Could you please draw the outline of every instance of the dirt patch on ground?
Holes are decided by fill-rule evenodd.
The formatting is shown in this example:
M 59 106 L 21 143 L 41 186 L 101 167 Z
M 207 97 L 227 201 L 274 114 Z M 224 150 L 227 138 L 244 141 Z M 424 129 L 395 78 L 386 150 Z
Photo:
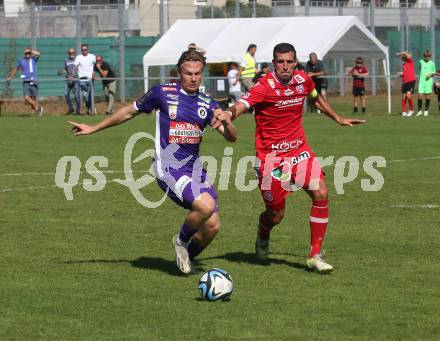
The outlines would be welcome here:
M 32 115 L 32 111 L 29 105 L 25 104 L 24 100 L 15 99 L 10 102 L 6 101 L 2 103 L 1 110 L 2 116 L 28 116 Z M 41 103 L 44 108 L 44 115 L 65 115 L 67 112 L 67 106 L 65 102 L 58 99 L 52 100 L 47 99 L 41 102 Z M 103 115 L 106 110 L 106 102 L 98 102 L 94 105 L 96 106 L 96 113 L 99 115 Z M 129 101 L 125 103 L 119 102 L 115 102 L 113 108 L 113 112 L 131 102 Z M 85 115 L 86 111 L 85 107 L 82 107 L 81 114 Z

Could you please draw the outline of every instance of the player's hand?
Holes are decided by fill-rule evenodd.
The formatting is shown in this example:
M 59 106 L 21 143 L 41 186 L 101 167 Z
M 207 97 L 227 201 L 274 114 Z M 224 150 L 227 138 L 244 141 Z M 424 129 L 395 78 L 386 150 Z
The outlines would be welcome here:
M 340 118 L 338 121 L 338 123 L 342 126 L 351 126 L 366 123 L 366 120 L 357 119 L 353 119 L 340 117 Z
M 218 108 L 213 111 L 215 120 L 223 124 L 230 124 L 231 122 L 231 116 L 230 114 L 223 111 L 222 109 Z
M 85 135 L 89 135 L 95 132 L 95 130 L 93 127 L 86 124 L 79 123 L 71 121 L 69 121 L 67 122 L 73 126 L 70 130 L 74 131 L 75 136 Z

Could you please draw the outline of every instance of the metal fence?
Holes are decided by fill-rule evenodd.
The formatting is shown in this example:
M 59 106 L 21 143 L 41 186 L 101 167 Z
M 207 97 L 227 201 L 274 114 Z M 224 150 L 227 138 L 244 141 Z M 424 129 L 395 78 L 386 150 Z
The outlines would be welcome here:
M 390 47 L 391 70 L 394 75 L 400 68 L 400 60 L 393 57 L 398 50 L 411 50 L 416 59 L 420 58 L 424 50 L 428 49 L 432 51 L 436 62 L 440 65 L 440 25 L 440 1 L 373 1 L 369 2 L 332 0 L 328 1 L 293 0 L 266 1 L 258 0 L 246 2 L 213 0 L 201 1 L 184 0 L 122 1 L 118 4 L 82 4 L 80 0 L 76 0 L 76 4 L 53 5 L 51 1 L 41 1 L 24 6 L 13 10 L 6 5 L 13 1 L 4 1 L 4 7 L 0 11 L 0 45 L 0 79 L 4 78 L 11 68 L 14 68 L 26 45 L 42 50 L 43 54 L 40 63 L 41 90 L 44 97 L 53 96 L 62 96 L 63 79 L 56 75 L 56 69 L 62 64 L 68 47 L 78 48 L 83 41 L 89 43 L 92 52 L 102 54 L 108 60 L 115 70 L 118 78 L 118 94 L 121 101 L 131 98 L 144 91 L 142 84 L 142 56 L 154 43 L 177 19 L 188 18 L 253 17 L 345 15 L 355 15 L 370 29 L 383 44 Z M 330 92 L 341 94 L 349 91 L 350 80 L 344 78 L 345 69 L 341 71 L 336 61 L 324 60 L 329 78 Z M 384 81 L 377 75 L 377 81 L 367 82 L 369 91 L 374 94 L 385 91 Z M 155 77 L 166 79 L 170 68 L 158 68 L 149 73 Z M 14 96 L 20 96 L 19 82 L 17 79 L 12 85 Z M 207 91 L 216 92 L 211 87 L 215 83 L 206 78 Z M 5 83 L 0 81 L 0 96 L 4 95 Z M 366 63 L 375 68 L 373 74 L 380 75 L 382 71 Z M 96 87 L 96 95 L 101 97 L 100 86 Z M 354 61 L 346 60 L 345 65 L 350 66 Z M 134 43 L 137 38 L 140 42 Z

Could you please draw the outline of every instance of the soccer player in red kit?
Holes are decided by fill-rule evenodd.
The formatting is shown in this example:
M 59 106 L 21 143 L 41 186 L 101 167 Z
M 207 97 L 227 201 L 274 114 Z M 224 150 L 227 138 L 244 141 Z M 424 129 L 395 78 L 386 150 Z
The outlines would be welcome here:
M 409 117 L 413 115 L 413 100 L 412 95 L 414 91 L 416 81 L 416 77 L 414 63 L 411 53 L 407 51 L 396 53 L 397 56 L 401 56 L 403 63 L 402 68 L 402 72 L 397 73 L 402 79 L 402 116 L 407 116 Z M 407 100 L 411 111 L 407 112 L 406 105 Z
M 366 122 L 362 120 L 343 118 L 336 113 L 325 100 L 321 98 L 315 89 L 314 82 L 303 71 L 295 70 L 296 60 L 296 52 L 293 46 L 287 43 L 282 43 L 275 46 L 273 53 L 273 59 L 274 71 L 261 78 L 234 106 L 229 109 L 233 120 L 253 107 L 255 111 L 256 133 L 257 173 L 259 181 L 259 187 L 267 209 L 260 214 L 256 243 L 256 254 L 261 259 L 267 259 L 269 252 L 269 239 L 272 228 L 283 220 L 285 208 L 285 200 L 293 188 L 302 188 L 308 193 L 312 200 L 312 204 L 310 216 L 311 246 L 306 265 L 309 269 L 324 273 L 332 271 L 333 267 L 325 262 L 321 253 L 321 249 L 328 222 L 328 192 L 323 173 L 312 150 L 308 146 L 303 128 L 302 119 L 303 108 L 306 97 L 313 99 L 321 111 L 341 125 L 348 126 Z

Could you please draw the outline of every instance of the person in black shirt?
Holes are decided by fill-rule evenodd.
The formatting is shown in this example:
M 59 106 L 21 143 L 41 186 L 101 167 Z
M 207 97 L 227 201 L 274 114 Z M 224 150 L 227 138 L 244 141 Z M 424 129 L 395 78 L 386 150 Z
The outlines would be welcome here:
M 95 71 L 99 74 L 102 79 L 102 82 L 104 94 L 107 104 L 107 109 L 105 113 L 107 115 L 111 115 L 113 110 L 114 99 L 116 91 L 116 80 L 110 78 L 115 78 L 115 74 L 109 64 L 104 60 L 102 56 L 98 55 L 96 57 Z
M 313 52 L 309 54 L 309 61 L 306 63 L 305 70 L 308 76 L 312 78 L 313 82 L 315 83 L 315 87 L 320 96 L 327 100 L 326 92 L 327 90 L 327 80 L 323 77 L 325 73 L 323 62 L 317 58 L 317 54 Z M 311 107 L 312 111 L 316 110 L 319 114 L 319 109 Z
M 263 62 L 261 65 L 261 70 L 257 72 L 255 76 L 253 77 L 252 82 L 255 84 L 258 80 L 260 78 L 264 76 L 268 73 L 269 73 L 270 69 L 269 68 L 269 64 L 267 62 Z

